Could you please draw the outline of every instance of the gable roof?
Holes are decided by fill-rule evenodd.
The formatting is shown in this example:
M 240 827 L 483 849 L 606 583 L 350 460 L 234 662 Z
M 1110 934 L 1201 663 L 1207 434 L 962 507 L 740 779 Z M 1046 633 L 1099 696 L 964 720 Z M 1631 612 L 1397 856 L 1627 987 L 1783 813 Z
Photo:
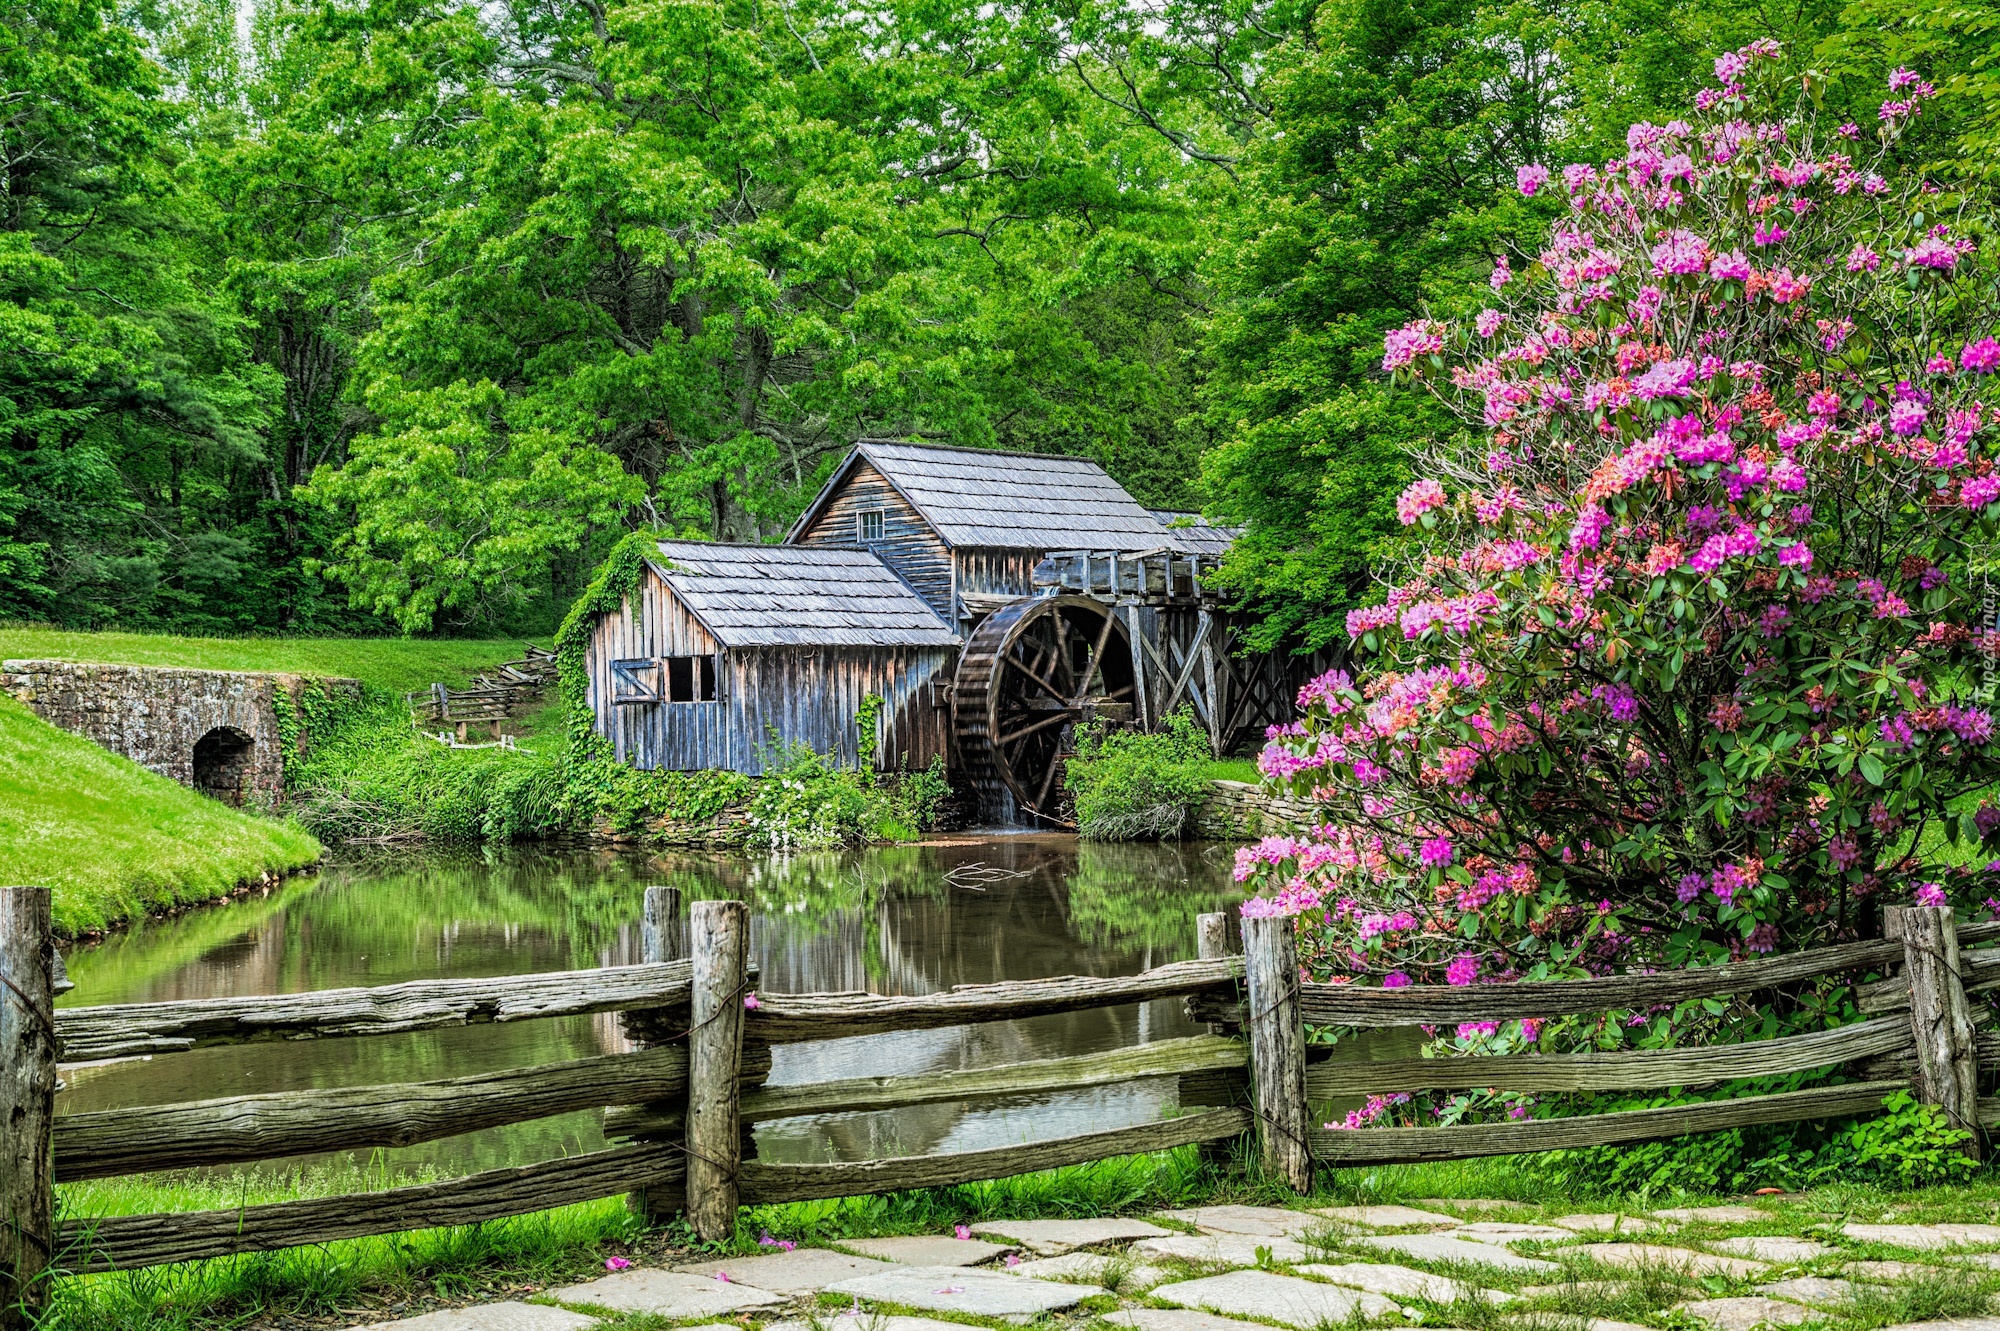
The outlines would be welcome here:
M 696 617 L 726 647 L 785 646 L 958 646 L 960 639 L 878 556 L 867 550 L 822 546 L 727 545 L 688 541 L 660 541 L 654 569 Z
M 1045 550 L 1082 548 L 1129 550 L 1153 549 L 1163 545 L 1160 523 L 1094 461 L 1084 458 L 863 439 L 836 471 L 787 537 L 792 540 L 818 515 L 861 458 L 873 465 L 950 546 Z

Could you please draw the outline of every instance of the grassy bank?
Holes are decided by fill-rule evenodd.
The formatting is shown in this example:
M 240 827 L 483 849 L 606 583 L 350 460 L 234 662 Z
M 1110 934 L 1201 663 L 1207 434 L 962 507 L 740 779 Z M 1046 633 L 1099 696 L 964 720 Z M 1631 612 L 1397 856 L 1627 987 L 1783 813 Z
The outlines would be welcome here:
M 660 1266 L 697 1255 L 684 1226 L 645 1231 L 615 1198 L 480 1226 L 367 1239 L 114 1276 L 63 1280 L 42 1331 L 158 1331 L 231 1327 L 289 1317 L 340 1320 L 406 1315 L 473 1300 L 532 1297 L 554 1285 L 601 1275 L 608 1255 Z M 1305 1207 L 1392 1202 L 1456 1211 L 1447 1199 L 1466 1199 L 1485 1218 L 1534 1221 L 1583 1212 L 1639 1213 L 1662 1207 L 1739 1199 L 1702 1195 L 1607 1196 L 1554 1189 L 1525 1158 L 1326 1172 L 1313 1196 L 1299 1199 L 1240 1170 L 1218 1170 L 1185 1148 L 983 1183 L 745 1210 L 733 1241 L 705 1249 L 706 1254 L 755 1255 L 763 1235 L 815 1246 L 889 1234 L 948 1234 L 953 1226 L 991 1220 L 1147 1214 L 1166 1208 L 1222 1203 Z M 1696 1246 L 1735 1233 L 1788 1234 L 1828 1241 L 1827 1221 L 1988 1222 L 2000 1200 L 2000 1179 L 1989 1170 L 1965 1185 L 1907 1190 L 1841 1183 L 1792 1196 L 1765 1221 L 1748 1228 L 1691 1223 L 1678 1236 Z M 1505 1323 L 1479 1307 L 1415 1303 L 1425 1326 L 1500 1331 L 1568 1313 L 1678 1327 L 1674 1301 L 1746 1292 L 1752 1280 L 1713 1277 L 1697 1282 L 1670 1268 L 1596 1271 L 1586 1262 L 1578 1271 L 1614 1282 L 1524 1296 Z M 232 1206 L 385 1184 L 356 1170 L 322 1170 L 270 1177 L 120 1181 L 64 1186 L 65 1213 L 83 1216 L 175 1208 Z M 1994 1270 L 1959 1270 L 1867 1293 L 1831 1324 L 1850 1331 L 1981 1312 L 2000 1283 Z M 1501 1289 L 1552 1284 L 1533 1272 L 1468 1269 L 1398 1257 L 1399 1263 Z M 1914 1255 L 1876 1243 L 1837 1239 L 1826 1255 L 1804 1263 L 1816 1274 L 1834 1275 L 1848 1259 L 1910 1260 Z M 1304 1240 L 1341 1260 L 1378 1260 L 1329 1225 Z
M 520 640 L 420 640 L 389 638 L 196 638 L 144 633 L 70 631 L 29 626 L 0 626 L 0 659 L 55 659 L 102 663 L 244 671 L 273 671 L 353 678 L 375 687 L 398 692 L 420 689 L 437 680 L 461 688 L 479 671 L 522 656 Z
M 216 897 L 266 872 L 289 872 L 318 861 L 321 844 L 302 828 L 234 810 L 44 722 L 10 698 L 0 697 L 0 881 L 52 886 L 56 923 L 65 933 L 96 929 L 132 915 Z

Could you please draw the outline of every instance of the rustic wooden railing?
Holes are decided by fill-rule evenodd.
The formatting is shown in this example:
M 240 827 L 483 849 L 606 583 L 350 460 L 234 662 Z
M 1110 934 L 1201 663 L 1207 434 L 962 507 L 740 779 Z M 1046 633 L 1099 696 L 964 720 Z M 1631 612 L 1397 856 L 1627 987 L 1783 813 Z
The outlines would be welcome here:
M 1500 986 L 1377 988 L 1301 983 L 1290 920 L 1242 920 L 1243 956 L 1231 955 L 1225 916 L 1200 917 L 1198 958 L 1119 978 L 1068 977 L 970 987 L 919 997 L 757 993 L 742 902 L 692 902 L 689 960 L 665 961 L 678 898 L 669 887 L 646 890 L 643 964 L 554 974 L 428 981 L 301 994 L 54 1009 L 63 979 L 45 888 L 0 889 L 0 1159 L 0 1331 L 26 1327 L 57 1273 L 100 1272 L 498 1218 L 625 1193 L 652 1219 L 684 1211 L 707 1239 L 731 1233 L 739 1206 L 957 1183 L 1195 1143 L 1207 1150 L 1253 1130 L 1263 1167 L 1304 1191 L 1314 1166 L 1419 1161 L 1662 1138 L 1742 1126 L 1870 1113 L 1890 1091 L 1909 1086 L 1961 1123 L 2000 1122 L 2000 1102 L 1978 1099 L 1978 1060 L 2000 1056 L 2000 1035 L 1976 1030 L 1967 993 L 2000 984 L 2000 948 L 1959 954 L 1959 945 L 2000 940 L 2000 923 L 1955 927 L 1948 909 L 1891 910 L 1886 939 L 1680 972 Z M 241 1096 L 97 1113 L 57 1114 L 57 1064 L 259 1041 L 356 1037 L 617 1011 L 636 1051 L 465 1077 Z M 169 1168 L 237 1164 L 330 1150 L 401 1146 L 543 1117 L 602 1108 L 609 1147 L 579 1156 L 374 1192 L 234 1208 L 57 1222 L 55 1184 Z M 1306 1027 L 1439 1025 L 1634 1009 L 1748 992 L 1825 975 L 1885 974 L 1901 963 L 1901 974 L 1856 985 L 1865 1020 L 1836 1029 L 1736 1045 L 1627 1053 L 1440 1057 L 1353 1063 L 1310 1060 Z M 1176 1078 L 1183 1115 L 1163 1121 L 995 1149 L 847 1163 L 786 1164 L 756 1161 L 748 1125 L 782 1118 L 1066 1090 L 1148 1077 Z M 765 1086 L 773 1045 L 1047 1015 L 1179 996 L 1210 1033 L 1106 1052 L 920 1076 L 850 1078 L 803 1085 Z M 1856 1081 L 1639 1111 L 1441 1128 L 1325 1129 L 1312 1107 L 1352 1094 L 1483 1087 L 1558 1092 L 1694 1087 L 1852 1064 Z
M 688 913 L 689 960 L 662 961 L 677 902 L 672 888 L 648 888 L 644 910 L 645 964 L 602 969 L 263 996 L 54 1009 L 56 956 L 46 889 L 0 887 L 0 1121 L 9 1122 L 1 1168 L 0 1278 L 0 1328 L 25 1327 L 55 1274 L 110 1271 L 430 1227 L 471 1223 L 623 1194 L 655 1218 L 684 1210 L 706 1238 L 732 1232 L 738 1206 L 969 1181 L 1239 1136 L 1250 1127 L 1244 1042 L 1213 1035 L 930 1076 L 853 1078 L 806 1085 L 764 1086 L 772 1045 L 1063 1013 L 1163 998 L 1225 999 L 1238 990 L 1242 961 L 1222 956 L 1110 979 L 1072 977 L 972 987 L 917 998 L 851 994 L 758 994 L 747 957 L 748 909 L 738 901 L 693 902 Z M 57 1059 L 71 1063 L 263 1041 L 357 1037 L 617 1011 L 637 1051 L 447 1079 L 249 1095 L 104 1112 L 57 1114 Z M 380 1191 L 208 1211 L 58 1220 L 54 1184 L 171 1168 L 239 1164 L 331 1150 L 402 1146 L 543 1117 L 602 1108 L 611 1145 L 588 1154 Z M 801 1115 L 991 1098 L 1124 1082 L 1143 1077 L 1177 1077 L 1188 1114 L 1159 1122 L 998 1149 L 846 1164 L 773 1164 L 746 1158 L 750 1124 Z

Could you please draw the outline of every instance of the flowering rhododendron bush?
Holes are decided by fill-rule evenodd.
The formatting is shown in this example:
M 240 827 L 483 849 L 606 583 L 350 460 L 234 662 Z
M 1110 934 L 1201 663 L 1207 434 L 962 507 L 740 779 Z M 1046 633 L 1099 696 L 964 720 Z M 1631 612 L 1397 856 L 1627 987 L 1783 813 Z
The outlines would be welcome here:
M 1968 201 L 1895 169 L 1896 144 L 1931 90 L 1899 69 L 1876 126 L 1826 125 L 1781 110 L 1801 95 L 1768 43 L 1725 56 L 1689 119 L 1630 128 L 1627 155 L 1599 166 L 1522 167 L 1520 189 L 1566 200 L 1543 252 L 1497 264 L 1488 305 L 1465 327 L 1422 318 L 1387 336 L 1385 370 L 1449 402 L 1469 428 L 1424 456 L 1398 510 L 1412 530 L 1411 556 L 1383 603 L 1349 616 L 1359 673 L 1330 672 L 1301 692 L 1302 721 L 1274 734 L 1261 760 L 1266 775 L 1324 802 L 1327 826 L 1239 851 L 1238 875 L 1258 892 L 1245 913 L 1298 915 L 1303 957 L 1318 979 L 1461 984 L 1705 963 L 1879 933 L 1882 902 L 1981 900 L 2000 813 L 1976 798 L 1999 777 L 1978 564 L 2000 525 L 2000 365 L 1992 220 Z M 1532 1042 L 1537 1022 L 1500 1035 Z

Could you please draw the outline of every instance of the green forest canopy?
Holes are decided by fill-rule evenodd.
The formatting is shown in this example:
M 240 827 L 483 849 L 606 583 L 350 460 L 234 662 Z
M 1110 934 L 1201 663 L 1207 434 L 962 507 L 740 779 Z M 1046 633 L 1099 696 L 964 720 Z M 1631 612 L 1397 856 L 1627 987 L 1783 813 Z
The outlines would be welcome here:
M 1517 165 L 1614 152 L 1629 121 L 1671 114 L 1706 76 L 1714 52 L 1774 36 L 1831 100 L 1869 121 L 1886 69 L 1909 63 L 1941 88 L 1919 133 L 1935 172 L 1991 179 L 2000 171 L 2000 0 L 1580 0 L 1010 0 L 482 0 L 0 0 L 6 182 L 0 253 L 0 618 L 212 632 L 544 631 L 621 533 L 648 524 L 729 540 L 775 539 L 856 437 L 890 435 L 1093 455 L 1149 506 L 1194 507 L 1249 529 L 1226 574 L 1271 641 L 1328 642 L 1390 532 L 1406 443 L 1445 424 L 1413 396 L 1392 400 L 1378 372 L 1381 333 L 1428 303 L 1448 312 L 1501 253 L 1533 247 L 1553 205 L 1510 189 Z

